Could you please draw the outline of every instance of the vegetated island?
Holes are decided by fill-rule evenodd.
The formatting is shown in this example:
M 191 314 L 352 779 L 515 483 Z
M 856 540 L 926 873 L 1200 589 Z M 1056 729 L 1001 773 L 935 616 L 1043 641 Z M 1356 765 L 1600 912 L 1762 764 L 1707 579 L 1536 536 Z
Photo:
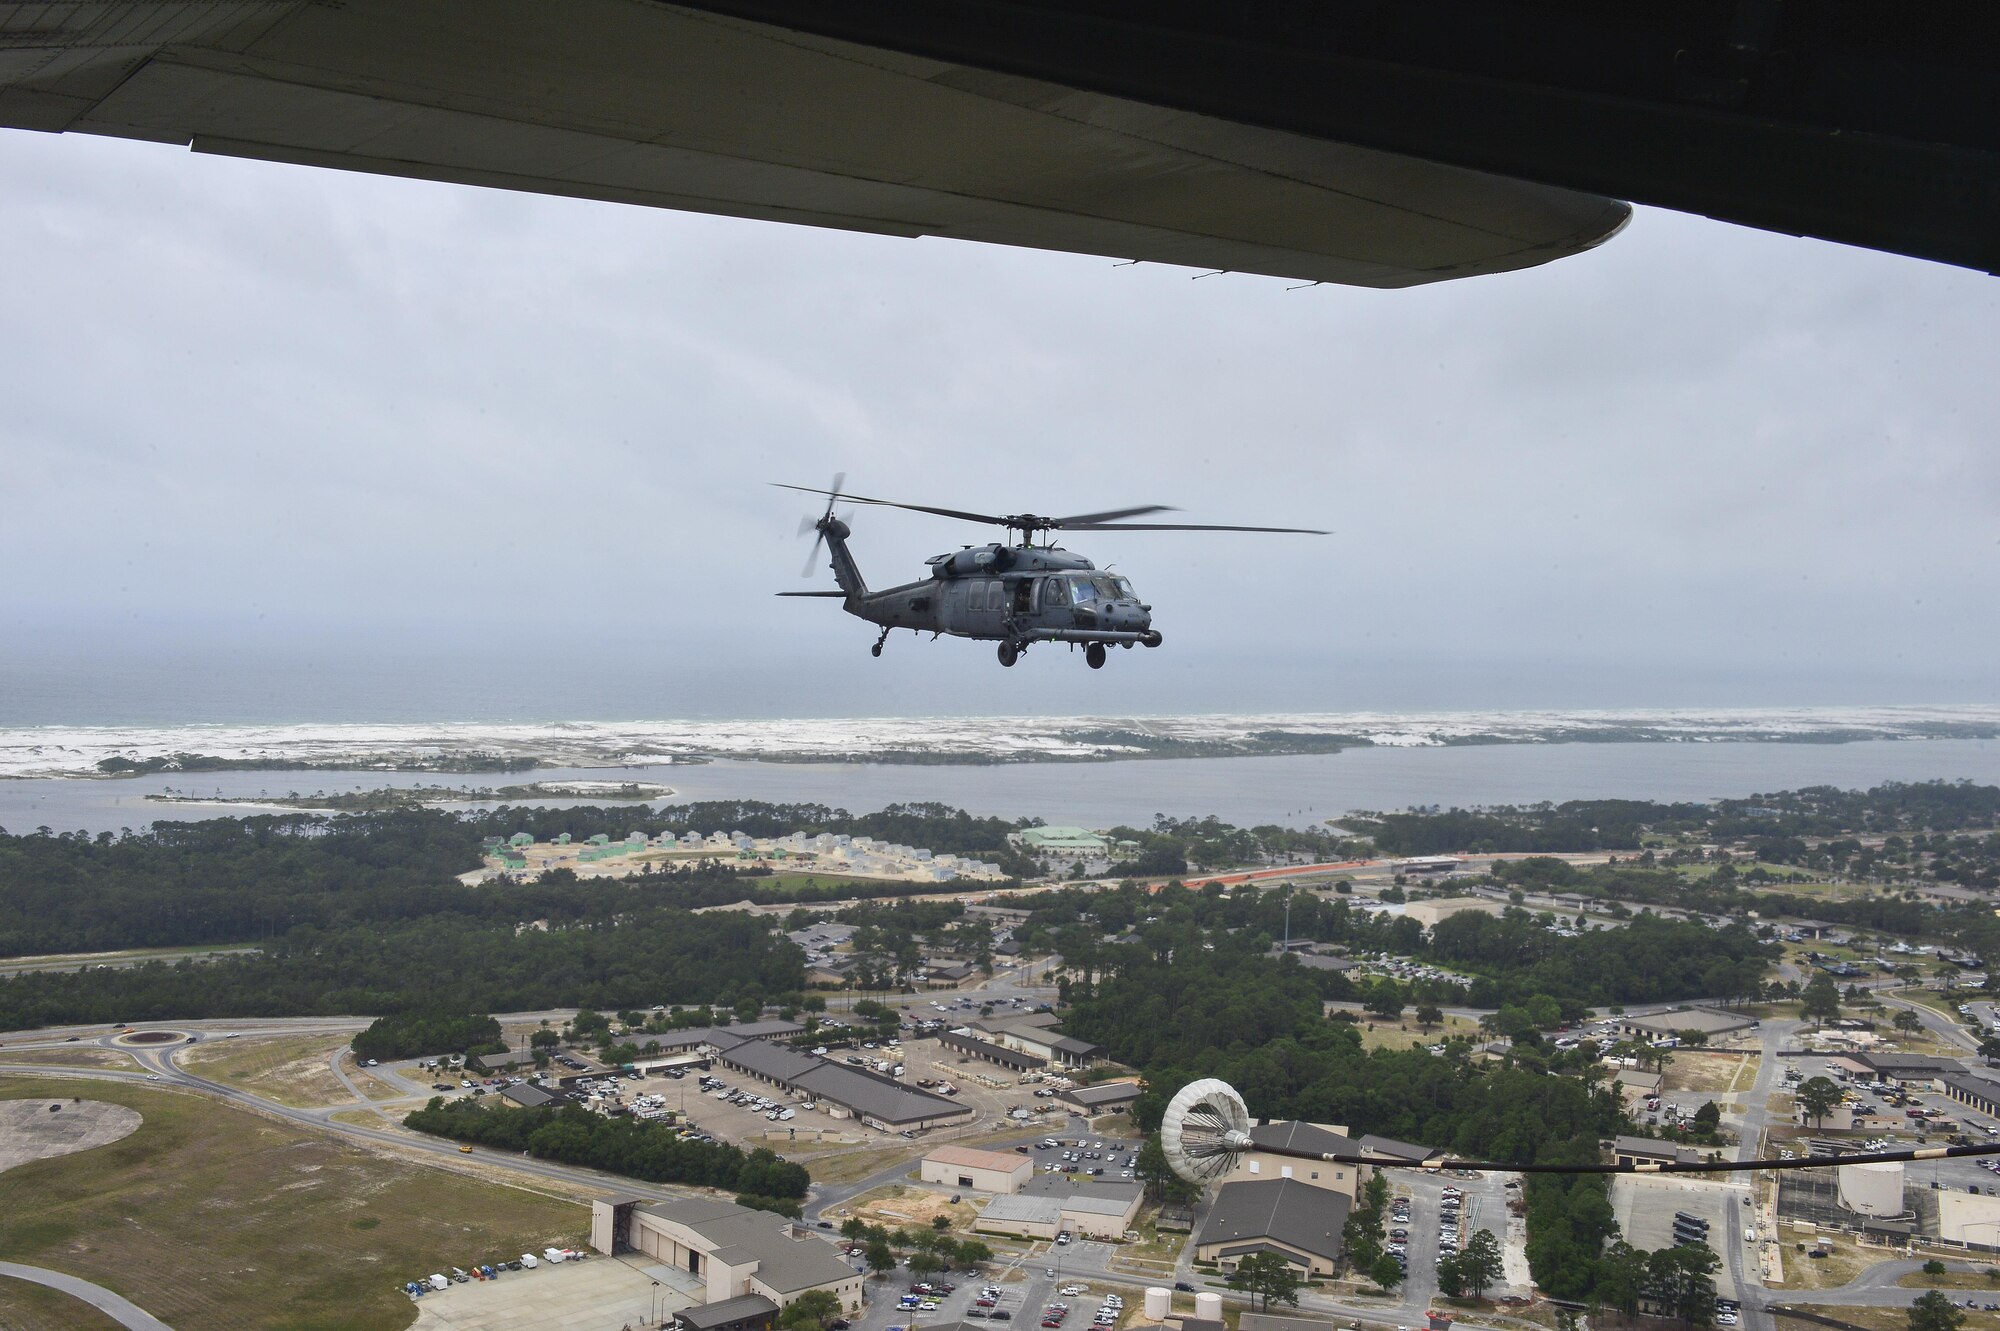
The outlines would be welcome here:
M 447 753 L 390 755 L 376 758 L 292 759 L 274 756 L 230 757 L 182 752 L 138 758 L 112 756 L 99 760 L 95 766 L 102 776 L 117 778 L 168 773 L 195 773 L 237 771 L 344 771 L 360 769 L 448 773 L 526 772 L 545 765 L 540 757 L 477 751 Z
M 211 796 L 171 792 L 148 793 L 144 798 L 155 802 L 290 808 L 347 813 L 381 812 L 449 804 L 507 803 L 530 800 L 584 797 L 608 802 L 645 803 L 672 798 L 675 788 L 654 783 L 570 780 L 481 788 L 435 786 L 389 787 L 357 791 L 302 793 L 293 791 L 281 796 Z

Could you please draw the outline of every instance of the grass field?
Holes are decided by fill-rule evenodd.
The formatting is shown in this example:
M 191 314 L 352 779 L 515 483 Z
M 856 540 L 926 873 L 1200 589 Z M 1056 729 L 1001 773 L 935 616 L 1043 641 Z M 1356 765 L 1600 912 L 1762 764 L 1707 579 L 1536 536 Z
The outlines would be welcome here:
M 582 1208 L 533 1193 L 373 1153 L 198 1096 L 116 1084 L 13 1076 L 0 1083 L 0 1098 L 77 1096 L 125 1104 L 145 1116 L 138 1132 L 105 1147 L 18 1167 L 5 1174 L 6 1207 L 0 1211 L 0 1250 L 13 1260 L 69 1272 L 115 1290 L 175 1327 L 244 1331 L 252 1329 L 390 1331 L 410 1325 L 416 1310 L 398 1288 L 403 1281 L 454 1264 L 582 1241 L 589 1217 Z
M 0 1062 L 86 1068 L 111 1068 L 135 1070 L 140 1066 L 135 1059 L 122 1052 L 97 1046 L 80 1044 L 76 1046 L 59 1049 L 34 1049 L 14 1050 L 0 1049 Z
M 1901 1286 L 1920 1290 L 1932 1288 L 1994 1291 L 2000 1288 L 2000 1266 L 1969 1271 L 1946 1270 L 1945 1274 L 1934 1276 L 1916 1272 L 1900 1277 L 1897 1283 Z M 1985 1274 L 1989 1269 L 1993 1274 Z
M 333 1053 L 347 1046 L 350 1036 L 317 1034 L 241 1038 L 236 1040 L 212 1041 L 187 1051 L 180 1061 L 191 1071 L 288 1106 L 306 1108 L 353 1102 L 354 1098 L 328 1068 Z
M 0 1277 L 0 1331 L 119 1331 L 120 1324 L 83 1301 L 29 1282 Z
M 1441 1042 L 1454 1035 L 1466 1035 L 1476 1039 L 1480 1035 L 1478 1023 L 1472 1019 L 1447 1015 L 1442 1025 L 1433 1026 L 1426 1032 L 1407 1010 L 1402 1021 L 1393 1023 L 1365 1016 L 1357 1029 L 1364 1049 L 1371 1050 L 1378 1048 L 1405 1049 L 1414 1044 L 1425 1045 Z

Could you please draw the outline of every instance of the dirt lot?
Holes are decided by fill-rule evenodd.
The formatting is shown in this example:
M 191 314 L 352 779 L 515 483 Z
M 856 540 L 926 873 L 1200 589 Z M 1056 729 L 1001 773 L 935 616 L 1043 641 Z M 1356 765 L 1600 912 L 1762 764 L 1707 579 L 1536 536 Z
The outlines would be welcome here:
M 1662 1086 L 1665 1091 L 1697 1091 L 1722 1096 L 1753 1085 L 1758 1069 L 1758 1056 L 1745 1053 L 1710 1052 L 1682 1049 L 1674 1051 L 1663 1076 Z
M 246 1036 L 236 1040 L 210 1041 L 189 1049 L 181 1058 L 182 1065 L 200 1075 L 238 1087 L 289 1107 L 317 1107 L 352 1102 L 353 1097 L 332 1073 L 328 1064 L 335 1053 L 347 1046 L 349 1037 L 338 1035 L 283 1035 L 267 1037 Z
M 905 1226 L 918 1229 L 930 1226 L 936 1216 L 943 1215 L 949 1218 L 954 1229 L 967 1230 L 977 1215 L 977 1209 L 968 1202 L 954 1204 L 949 1201 L 949 1194 L 931 1191 L 926 1188 L 893 1185 L 868 1192 L 852 1200 L 846 1209 L 871 1224 L 880 1224 L 892 1229 Z
M 0 1102 L 0 1172 L 37 1160 L 50 1159 L 111 1144 L 135 1132 L 141 1124 L 141 1115 L 126 1107 L 97 1100 L 21 1100 Z

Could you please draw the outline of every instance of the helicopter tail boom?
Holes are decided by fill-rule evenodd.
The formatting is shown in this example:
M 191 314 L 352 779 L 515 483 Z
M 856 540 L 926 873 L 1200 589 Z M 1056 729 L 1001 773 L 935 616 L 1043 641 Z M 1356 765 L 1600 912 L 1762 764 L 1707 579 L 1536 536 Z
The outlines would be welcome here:
M 829 514 L 817 524 L 829 548 L 832 569 L 837 585 L 850 602 L 858 602 L 869 595 L 867 585 L 847 544 L 851 530 L 845 522 Z

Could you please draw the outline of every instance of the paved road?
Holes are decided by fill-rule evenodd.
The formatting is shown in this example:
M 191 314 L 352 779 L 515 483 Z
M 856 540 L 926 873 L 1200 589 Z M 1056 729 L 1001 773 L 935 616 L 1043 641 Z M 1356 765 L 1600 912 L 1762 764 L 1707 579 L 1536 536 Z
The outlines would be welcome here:
M 0 1261 L 0 1276 L 12 1277 L 60 1291 L 90 1304 L 132 1331 L 173 1331 L 168 1325 L 111 1290 L 76 1277 L 47 1269 Z

